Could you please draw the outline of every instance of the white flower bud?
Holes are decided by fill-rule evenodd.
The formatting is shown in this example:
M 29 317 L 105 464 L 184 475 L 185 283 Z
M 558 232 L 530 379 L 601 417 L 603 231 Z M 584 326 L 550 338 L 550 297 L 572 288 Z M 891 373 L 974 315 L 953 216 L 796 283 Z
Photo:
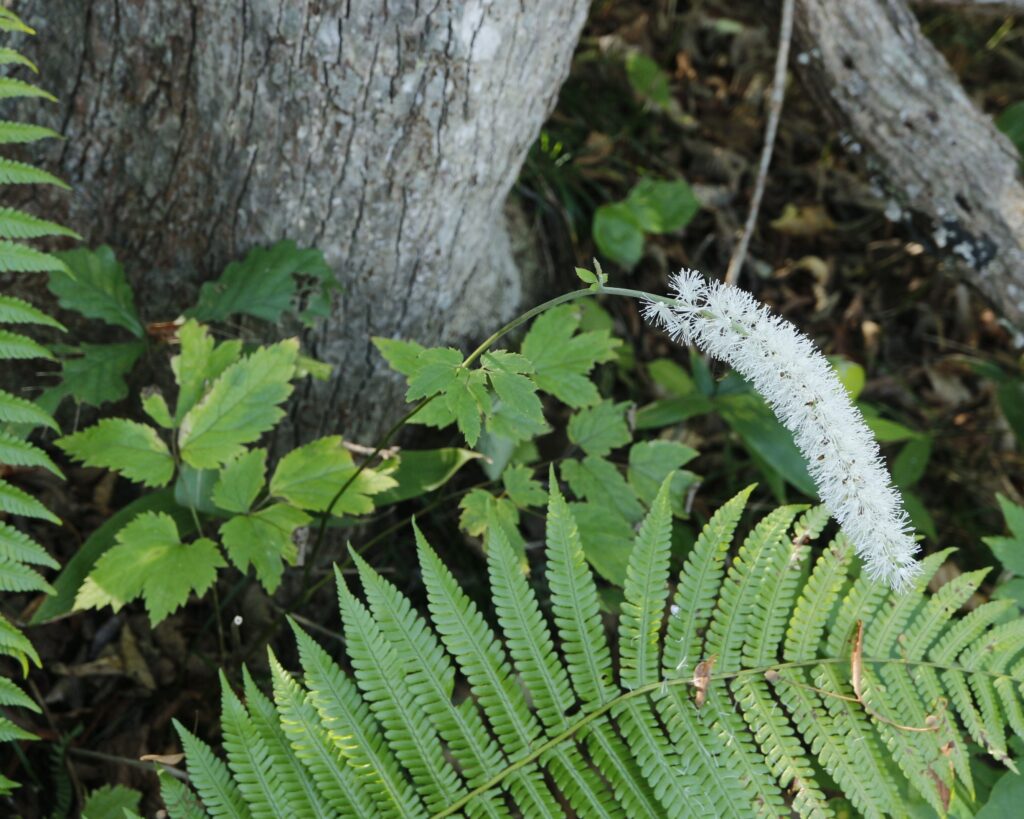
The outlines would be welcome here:
M 694 344 L 712 357 L 726 362 L 753 385 L 791 434 L 805 459 L 822 500 L 854 546 L 869 575 L 900 591 L 907 588 L 921 568 L 914 557 L 919 549 L 898 491 L 894 488 L 875 439 L 827 359 L 793 325 L 770 312 L 745 291 L 730 285 L 705 280 L 696 270 L 684 270 L 671 278 L 672 304 L 649 300 L 643 305 L 645 319 L 663 328 L 676 342 Z

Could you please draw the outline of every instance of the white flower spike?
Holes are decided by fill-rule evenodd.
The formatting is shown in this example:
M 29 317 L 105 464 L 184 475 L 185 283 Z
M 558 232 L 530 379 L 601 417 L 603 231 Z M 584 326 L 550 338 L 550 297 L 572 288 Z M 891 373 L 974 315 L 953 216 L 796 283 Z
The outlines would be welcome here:
M 696 270 L 684 270 L 671 278 L 672 303 L 648 300 L 643 307 L 646 320 L 663 328 L 675 342 L 693 344 L 714 358 L 727 362 L 763 396 L 782 424 L 793 434 L 823 501 L 861 557 L 870 576 L 899 591 L 907 589 L 921 569 L 915 557 L 919 549 L 898 491 L 893 487 L 875 439 L 828 361 L 807 337 L 738 287 L 704 279 Z

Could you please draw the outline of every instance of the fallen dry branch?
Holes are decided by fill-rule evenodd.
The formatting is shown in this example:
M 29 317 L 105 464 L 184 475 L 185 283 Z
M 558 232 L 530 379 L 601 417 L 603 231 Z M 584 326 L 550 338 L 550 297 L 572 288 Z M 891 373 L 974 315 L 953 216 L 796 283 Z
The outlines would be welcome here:
M 739 242 L 733 251 L 724 280 L 730 284 L 737 284 L 746 257 L 748 245 L 756 225 L 759 211 L 764 192 L 785 97 L 786 76 L 792 37 L 795 0 L 783 0 L 781 9 L 780 30 L 762 152 L 748 214 Z
M 1007 14 L 1024 13 L 1024 0 L 912 0 L 918 6 L 928 6 L 958 8 L 966 10 L 1000 14 Z
M 900 205 L 909 210 L 933 249 L 956 259 L 967 280 L 976 286 L 1016 328 L 1024 329 L 1024 193 L 1019 174 L 1020 156 L 987 115 L 975 108 L 947 63 L 923 33 L 905 0 L 798 0 L 796 26 L 804 54 L 797 60 L 805 85 L 822 105 L 837 114 L 851 150 L 866 149 Z

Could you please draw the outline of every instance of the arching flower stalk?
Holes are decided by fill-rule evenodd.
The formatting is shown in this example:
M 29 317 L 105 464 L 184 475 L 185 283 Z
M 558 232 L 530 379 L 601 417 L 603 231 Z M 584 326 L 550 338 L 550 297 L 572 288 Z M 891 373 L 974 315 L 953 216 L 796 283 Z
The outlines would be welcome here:
M 675 342 L 694 344 L 706 353 L 731 365 L 763 396 L 782 424 L 792 433 L 822 499 L 863 560 L 868 574 L 898 590 L 906 589 L 919 571 L 916 545 L 908 517 L 879 452 L 877 442 L 828 361 L 807 337 L 740 288 L 705 279 L 695 270 L 685 270 L 671 278 L 672 300 L 647 300 L 644 305 L 645 319 L 665 329 Z

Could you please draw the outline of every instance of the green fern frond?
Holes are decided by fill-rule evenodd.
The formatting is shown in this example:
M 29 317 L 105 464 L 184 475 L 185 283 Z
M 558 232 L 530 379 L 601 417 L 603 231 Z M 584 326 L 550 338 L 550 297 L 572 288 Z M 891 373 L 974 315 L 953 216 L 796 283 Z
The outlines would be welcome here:
M 442 745 L 436 731 L 424 712 L 415 706 L 414 698 L 405 683 L 400 657 L 388 643 L 367 609 L 351 593 L 339 572 L 337 578 L 339 601 L 348 653 L 357 683 L 372 712 L 382 726 L 389 744 L 395 751 L 400 765 L 409 773 L 428 808 L 433 812 L 465 794 L 465 789 L 453 769 L 444 763 Z
M 0 272 L 24 273 L 57 271 L 62 272 L 68 272 L 65 263 L 52 254 L 6 240 L 1 240 L 0 245 Z
M 59 133 L 47 127 L 7 120 L 0 120 L 0 144 L 25 144 L 51 138 L 61 138 Z
M 226 764 L 218 758 L 204 742 L 193 735 L 175 720 L 174 726 L 181 740 L 187 759 L 190 779 L 206 808 L 213 817 L 226 816 L 235 819 L 249 819 L 250 815 L 238 786 L 236 785 Z
M 169 819 L 205 819 L 208 815 L 197 795 L 184 783 L 169 775 L 161 774 L 160 779 L 160 794 L 166 808 Z
M 62 324 L 40 310 L 23 300 L 12 296 L 0 295 L 0 323 L 15 324 L 33 324 L 51 327 L 62 331 L 66 329 Z
M 0 422 L 9 424 L 26 425 L 31 427 L 44 426 L 55 431 L 60 430 L 50 414 L 31 401 L 14 395 L 4 390 L 0 390 Z
M 17 482 L 17 470 L 44 469 L 62 478 L 62 473 L 44 451 L 26 438 L 38 426 L 58 430 L 57 424 L 46 410 L 31 401 L 0 389 L 0 466 L 13 467 L 4 473 Z M 33 273 L 67 269 L 55 256 L 20 242 L 46 236 L 78 237 L 74 232 L 52 222 L 6 207 L 0 209 L 0 273 Z M 6 522 L 0 524 L 0 592 L 54 592 L 37 567 L 58 567 L 41 546 Z M 7 480 L 0 480 L 0 513 L 59 523 L 59 519 L 32 495 Z M 55 360 L 49 349 L 26 335 L 0 328 L 0 361 Z M 29 324 L 64 330 L 62 324 L 23 300 L 10 296 L 0 296 L 0 324 Z M 45 184 L 67 189 L 67 185 L 52 174 L 22 162 L 0 156 L 0 185 Z M 39 663 L 39 658 L 26 637 L 9 621 L 0 617 L 0 653 L 18 660 L 26 674 L 29 662 Z M 0 119 L 0 144 L 23 144 L 58 136 L 52 129 Z M 8 75 L 0 78 L 0 100 L 35 98 L 54 101 L 54 96 L 32 84 Z M 0 48 L 0 64 L 38 72 L 33 62 L 11 48 Z M 0 31 L 34 33 L 17 15 L 3 7 L 0 11 Z M 0 725 L 0 742 L 33 737 L 4 719 Z M 13 696 L 14 683 L 0 678 L 0 692 L 13 706 L 34 707 L 30 702 Z M 16 784 L 5 777 L 0 778 L 0 796 L 7 795 Z
M 501 771 L 507 761 L 504 754 L 485 728 L 474 702 L 468 699 L 460 708 L 452 703 L 455 673 L 444 650 L 425 622 L 414 611 L 406 598 L 392 585 L 379 576 L 358 555 L 354 559 L 373 614 L 387 640 L 400 655 L 407 658 L 407 683 L 417 706 L 422 708 L 450 750 L 470 787 L 476 788 Z M 484 794 L 477 800 L 485 815 L 500 816 L 507 815 L 500 799 L 493 794 Z
M 10 433 L 0 429 L 0 462 L 10 466 L 39 467 L 44 469 L 59 477 L 64 477 L 61 471 L 45 452 L 34 445 Z
M 940 815 L 948 810 L 950 794 L 974 787 L 957 754 L 961 731 L 1010 765 L 1008 731 L 1024 736 L 1024 623 L 1002 602 L 984 604 L 965 616 L 956 614 L 984 580 L 985 572 L 963 573 L 930 594 L 926 587 L 949 553 L 930 554 L 915 588 L 901 596 L 853 575 L 852 550 L 842 535 L 823 548 L 814 543 L 825 527 L 822 510 L 782 506 L 757 522 L 730 559 L 735 532 L 750 490 L 729 501 L 703 528 L 680 573 L 669 612 L 672 521 L 669 478 L 660 489 L 631 546 L 615 643 L 609 641 L 578 526 L 554 480 L 549 492 L 545 563 L 550 602 L 549 619 L 501 525 L 490 526 L 486 546 L 494 622 L 469 598 L 418 529 L 414 530 L 429 612 L 429 621 L 362 559 L 354 557 L 365 601 L 338 575 L 339 603 L 352 676 L 293 623 L 304 675 L 301 685 L 271 656 L 274 704 L 245 676 L 246 705 L 227 693 L 223 734 L 237 789 L 228 791 L 200 743 L 183 735 L 190 767 L 203 772 L 194 784 L 205 805 L 224 805 L 233 792 L 250 806 L 288 803 L 293 814 L 377 816 L 538 816 L 665 817 L 832 816 L 837 789 L 865 816 L 908 816 L 907 793 L 920 793 Z M 457 676 L 468 684 L 470 695 L 458 700 Z
M 25 98 L 32 97 L 39 98 L 56 103 L 56 98 L 48 92 L 30 83 L 10 77 L 0 77 L 0 99 Z M 20 58 L 19 62 L 35 70 L 35 66 L 19 54 L 4 48 L 5 58 L 1 61 L 8 63 L 16 61 L 11 57 Z
M 277 663 L 273 662 L 275 702 L 287 705 L 288 722 L 282 721 L 287 734 L 290 724 L 296 736 L 289 735 L 298 752 L 297 741 L 304 742 L 305 759 L 313 759 L 311 768 L 318 783 L 327 783 L 348 804 L 367 815 L 387 814 L 395 810 L 414 816 L 425 815 L 425 810 L 401 771 L 399 764 L 386 744 L 381 731 L 353 683 L 319 645 L 294 624 L 308 696 Z M 325 744 L 319 728 L 322 724 L 333 748 Z
M 244 688 L 246 705 L 254 730 L 265 747 L 272 768 L 279 782 L 287 816 L 309 816 L 324 819 L 335 816 L 335 812 L 319 792 L 312 776 L 295 754 L 281 726 L 275 704 L 261 692 L 247 670 L 243 668 Z
M 29 59 L 15 50 L 8 48 L 0 48 L 0 65 L 9 65 L 14 64 L 24 66 L 28 68 L 34 73 L 39 74 L 38 67 Z
M 77 239 L 81 238 L 77 233 L 54 222 L 42 219 L 12 208 L 0 208 L 0 238 L 9 239 L 28 239 L 55 236 L 60 236 Z
M 21 334 L 6 330 L 0 329 L 0 359 L 12 360 L 37 358 L 47 360 L 54 360 L 52 353 L 39 343 Z
M 0 184 L 7 185 L 18 185 L 39 184 L 50 185 L 64 189 L 70 189 L 66 182 L 48 172 L 26 163 L 5 158 L 0 158 Z

